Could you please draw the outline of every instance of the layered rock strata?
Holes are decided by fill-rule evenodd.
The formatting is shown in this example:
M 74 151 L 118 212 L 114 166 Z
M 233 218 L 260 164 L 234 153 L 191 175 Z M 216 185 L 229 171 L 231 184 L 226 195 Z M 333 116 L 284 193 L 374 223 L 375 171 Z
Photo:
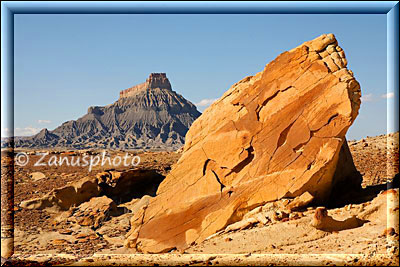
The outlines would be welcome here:
M 171 84 L 170 83 L 166 75 L 166 73 L 151 73 L 149 77 L 146 80 L 146 82 L 136 85 L 127 89 L 121 91 L 120 94 L 120 98 L 128 97 L 133 96 L 139 93 L 144 90 L 149 89 L 161 88 L 163 89 L 172 90 Z
M 170 83 L 165 73 L 151 73 L 146 82 L 120 92 L 120 98 L 112 104 L 105 106 L 92 106 L 88 108 L 88 113 L 79 119 L 68 121 L 51 131 L 44 129 L 39 133 L 33 136 L 16 138 L 16 147 L 64 147 L 69 147 L 78 149 L 89 148 L 112 148 L 135 149 L 168 150 L 175 150 L 183 146 L 185 135 L 190 126 L 200 113 L 192 103 L 179 94 L 173 91 Z

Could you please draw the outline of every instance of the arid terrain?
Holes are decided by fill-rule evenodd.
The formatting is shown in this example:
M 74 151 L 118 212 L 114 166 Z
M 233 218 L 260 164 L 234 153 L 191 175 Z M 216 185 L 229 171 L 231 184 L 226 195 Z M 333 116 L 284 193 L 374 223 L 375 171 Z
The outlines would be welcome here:
M 361 106 L 361 86 L 353 72 L 347 68 L 347 59 L 334 34 L 324 34 L 279 55 L 262 70 L 235 83 L 200 115 L 181 120 L 189 126 L 182 135 L 184 146 L 175 151 L 151 152 L 127 146 L 119 146 L 108 139 L 101 142 L 107 150 L 82 150 L 78 129 L 73 139 L 80 149 L 72 150 L 57 146 L 66 140 L 44 131 L 44 141 L 36 136 L 26 139 L 27 144 L 15 150 L 2 150 L 2 203 L 2 207 L 12 206 L 15 222 L 2 232 L 2 246 L 15 253 L 7 264 L 124 265 L 376 265 L 399 265 L 399 132 L 348 142 L 346 133 L 357 117 Z M 139 94 L 170 90 L 170 85 L 164 73 L 153 73 L 146 82 L 123 91 L 112 110 L 90 109 L 97 122 L 105 113 L 104 121 L 109 121 L 124 143 L 124 120 L 117 106 L 135 102 L 143 109 L 142 101 L 135 98 Z M 146 138 L 152 139 L 151 128 L 168 147 L 176 137 L 177 123 L 143 127 Z M 154 115 L 155 122 L 166 114 L 153 107 L 156 101 L 143 108 Z M 169 117 L 186 112 L 191 105 L 174 108 L 165 107 Z M 39 150 L 54 138 L 58 140 L 51 151 Z M 2 218 L 12 218 L 6 209 L 2 208 Z M 128 122 L 127 128 L 135 132 L 136 128 Z M 13 202 L 5 203 L 12 192 Z M 131 104 L 124 106 L 129 115 Z M 62 131 L 69 139 L 70 130 Z M 97 133 L 107 135 L 105 128 Z M 91 136 L 92 129 L 83 136 Z M 15 240 L 10 242 L 13 231 Z
M 22 201 L 43 196 L 54 188 L 59 188 L 69 183 L 78 181 L 86 176 L 94 176 L 110 167 L 95 168 L 90 174 L 83 168 L 66 166 L 52 167 L 34 167 L 33 163 L 37 161 L 39 156 L 32 155 L 29 164 L 23 167 L 15 166 L 15 254 L 13 258 L 17 261 L 30 259 L 40 261 L 39 254 L 53 254 L 52 260 L 57 261 L 56 254 L 66 254 L 75 256 L 74 260 L 97 255 L 97 261 L 105 261 L 111 259 L 101 255 L 116 254 L 126 254 L 125 258 L 121 256 L 116 257 L 120 261 L 141 263 L 130 256 L 138 252 L 123 247 L 125 236 L 129 230 L 129 221 L 132 214 L 130 210 L 118 216 L 108 218 L 99 228 L 95 229 L 89 226 L 82 226 L 75 223 L 56 220 L 64 212 L 50 212 L 46 210 L 26 209 L 19 207 Z M 247 225 L 243 228 L 219 233 L 203 242 L 192 246 L 184 251 L 170 251 L 167 256 L 159 254 L 155 260 L 144 255 L 139 257 L 143 263 L 164 262 L 176 262 L 181 256 L 183 262 L 218 264 L 218 258 L 200 256 L 191 258 L 185 254 L 224 254 L 253 255 L 255 262 L 263 262 L 257 255 L 261 254 L 354 254 L 372 257 L 379 263 L 379 255 L 389 254 L 394 256 L 391 263 L 395 263 L 395 255 L 398 255 L 398 230 L 385 236 L 387 214 L 384 212 L 369 219 L 370 221 L 354 229 L 335 231 L 331 233 L 318 230 L 309 225 L 317 207 L 312 206 L 289 214 L 286 219 L 278 216 L 275 221 L 271 221 L 264 224 L 258 222 Z M 336 219 L 342 220 L 367 210 L 375 205 L 382 209 L 388 193 L 382 194 L 388 184 L 399 171 L 398 158 L 398 133 L 371 137 L 348 143 L 357 169 L 363 174 L 364 192 L 348 201 L 346 205 L 329 208 L 328 213 Z M 180 158 L 180 153 L 172 152 L 149 152 L 138 154 L 142 160 L 137 169 L 153 169 L 165 176 L 172 166 Z M 220 263 L 240 263 L 240 257 L 220 259 Z M 63 262 L 72 262 L 71 259 L 61 257 L 57 260 Z M 125 152 L 115 151 L 110 153 L 111 157 Z M 33 178 L 31 173 L 42 173 L 43 177 L 37 174 L 38 178 Z M 289 256 L 282 264 L 292 262 Z M 82 261 L 90 265 L 91 259 Z M 122 168 L 118 171 L 125 171 L 129 168 Z M 6 161 L 7 157 L 2 156 L 2 161 Z M 66 157 L 80 154 L 76 152 Z M 274 257 L 269 260 L 280 260 Z M 332 259 L 332 263 L 339 259 Z
M 376 185 L 384 183 L 393 178 L 399 171 L 399 158 L 398 147 L 399 133 L 397 132 L 391 134 L 365 138 L 357 141 L 349 141 L 349 147 L 355 164 L 357 168 L 363 176 L 363 181 L 362 185 L 363 187 Z

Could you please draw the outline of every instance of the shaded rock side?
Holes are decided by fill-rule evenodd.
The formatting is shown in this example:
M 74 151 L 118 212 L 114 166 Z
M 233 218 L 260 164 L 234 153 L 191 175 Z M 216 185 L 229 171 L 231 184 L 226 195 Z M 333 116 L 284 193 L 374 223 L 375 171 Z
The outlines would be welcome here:
M 359 171 L 356 169 L 346 138 L 342 145 L 339 153 L 339 157 L 334 175 L 332 179 L 332 192 L 330 198 L 329 204 L 338 204 L 345 199 L 347 199 L 343 197 L 355 191 L 361 190 L 361 186 L 363 178 Z
M 360 86 L 346 66 L 348 62 L 333 33 L 316 38 L 280 55 L 266 66 L 264 70 L 254 76 L 247 77 L 235 84 L 218 100 L 211 105 L 193 124 L 187 133 L 183 155 L 159 187 L 155 198 L 151 199 L 148 205 L 135 215 L 131 222 L 132 229 L 127 238 L 126 245 L 144 252 L 165 252 L 174 248 L 183 249 L 193 243 L 199 243 L 212 234 L 241 219 L 246 212 L 264 204 L 284 197 L 293 198 L 308 192 L 313 196 L 316 203 L 325 201 L 331 193 L 332 185 L 337 184 L 333 179 L 342 145 L 345 139 L 346 132 L 358 114 L 361 93 Z

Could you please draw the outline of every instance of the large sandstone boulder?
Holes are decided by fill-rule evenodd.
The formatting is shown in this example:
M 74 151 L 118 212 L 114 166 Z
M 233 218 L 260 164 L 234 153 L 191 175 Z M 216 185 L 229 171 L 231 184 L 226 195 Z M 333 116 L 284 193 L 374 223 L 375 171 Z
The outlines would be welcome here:
M 339 184 L 341 179 L 352 179 L 351 176 L 334 176 L 345 134 L 357 115 L 360 104 L 360 86 L 346 66 L 347 61 L 333 34 L 328 33 L 280 55 L 266 66 L 264 70 L 254 76 L 247 77 L 235 84 L 194 122 L 187 134 L 183 155 L 159 187 L 156 196 L 133 217 L 131 223 L 132 228 L 127 237 L 126 245 L 144 252 L 164 252 L 175 248 L 182 249 L 194 242 L 200 242 L 212 234 L 241 219 L 246 212 L 264 204 L 284 197 L 293 198 L 307 192 L 312 195 L 315 202 L 323 202 L 329 197 L 333 185 Z

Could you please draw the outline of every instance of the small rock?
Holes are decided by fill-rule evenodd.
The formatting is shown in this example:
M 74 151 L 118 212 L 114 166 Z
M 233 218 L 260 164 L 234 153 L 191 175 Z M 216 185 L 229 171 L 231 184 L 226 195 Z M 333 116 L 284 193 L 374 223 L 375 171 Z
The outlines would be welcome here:
M 291 211 L 299 208 L 304 207 L 310 203 L 314 198 L 309 192 L 306 192 L 301 195 L 293 199 L 293 201 L 288 204 L 287 207 L 288 210 Z
M 98 236 L 94 234 L 91 235 L 90 236 L 89 234 L 88 239 L 93 240 L 98 239 Z
M 74 237 L 78 239 L 82 239 L 87 237 L 89 235 L 84 233 L 80 233 L 74 236 Z
M 343 221 L 340 221 L 335 219 L 328 215 L 328 210 L 324 207 L 318 207 L 315 211 L 315 212 L 311 225 L 317 229 L 329 232 L 338 231 L 355 228 L 361 226 L 365 221 L 357 218 L 356 216 L 353 216 Z
M 265 216 L 265 215 L 258 213 L 260 214 L 255 214 L 254 217 L 257 221 L 265 225 L 266 224 L 268 223 L 268 220 Z
M 225 232 L 228 232 L 238 230 L 243 230 L 248 228 L 258 222 L 255 218 L 248 218 L 248 219 L 237 222 L 228 226 L 225 230 Z
M 67 240 L 63 239 L 56 239 L 52 241 L 52 244 L 55 245 L 64 245 L 69 243 Z
M 30 177 L 35 181 L 41 180 L 42 179 L 46 177 L 45 174 L 44 174 L 41 172 L 34 172 L 30 174 Z
M 394 228 L 392 227 L 388 228 L 386 228 L 380 236 L 383 237 L 389 236 L 393 236 L 397 234 Z
M 260 206 L 258 207 L 257 207 L 252 210 L 244 215 L 243 219 L 246 219 L 251 217 L 256 214 L 260 213 L 262 211 L 262 207 Z
M 70 235 L 73 231 L 69 229 L 62 229 L 58 231 L 60 232 L 59 233 L 61 234 Z

